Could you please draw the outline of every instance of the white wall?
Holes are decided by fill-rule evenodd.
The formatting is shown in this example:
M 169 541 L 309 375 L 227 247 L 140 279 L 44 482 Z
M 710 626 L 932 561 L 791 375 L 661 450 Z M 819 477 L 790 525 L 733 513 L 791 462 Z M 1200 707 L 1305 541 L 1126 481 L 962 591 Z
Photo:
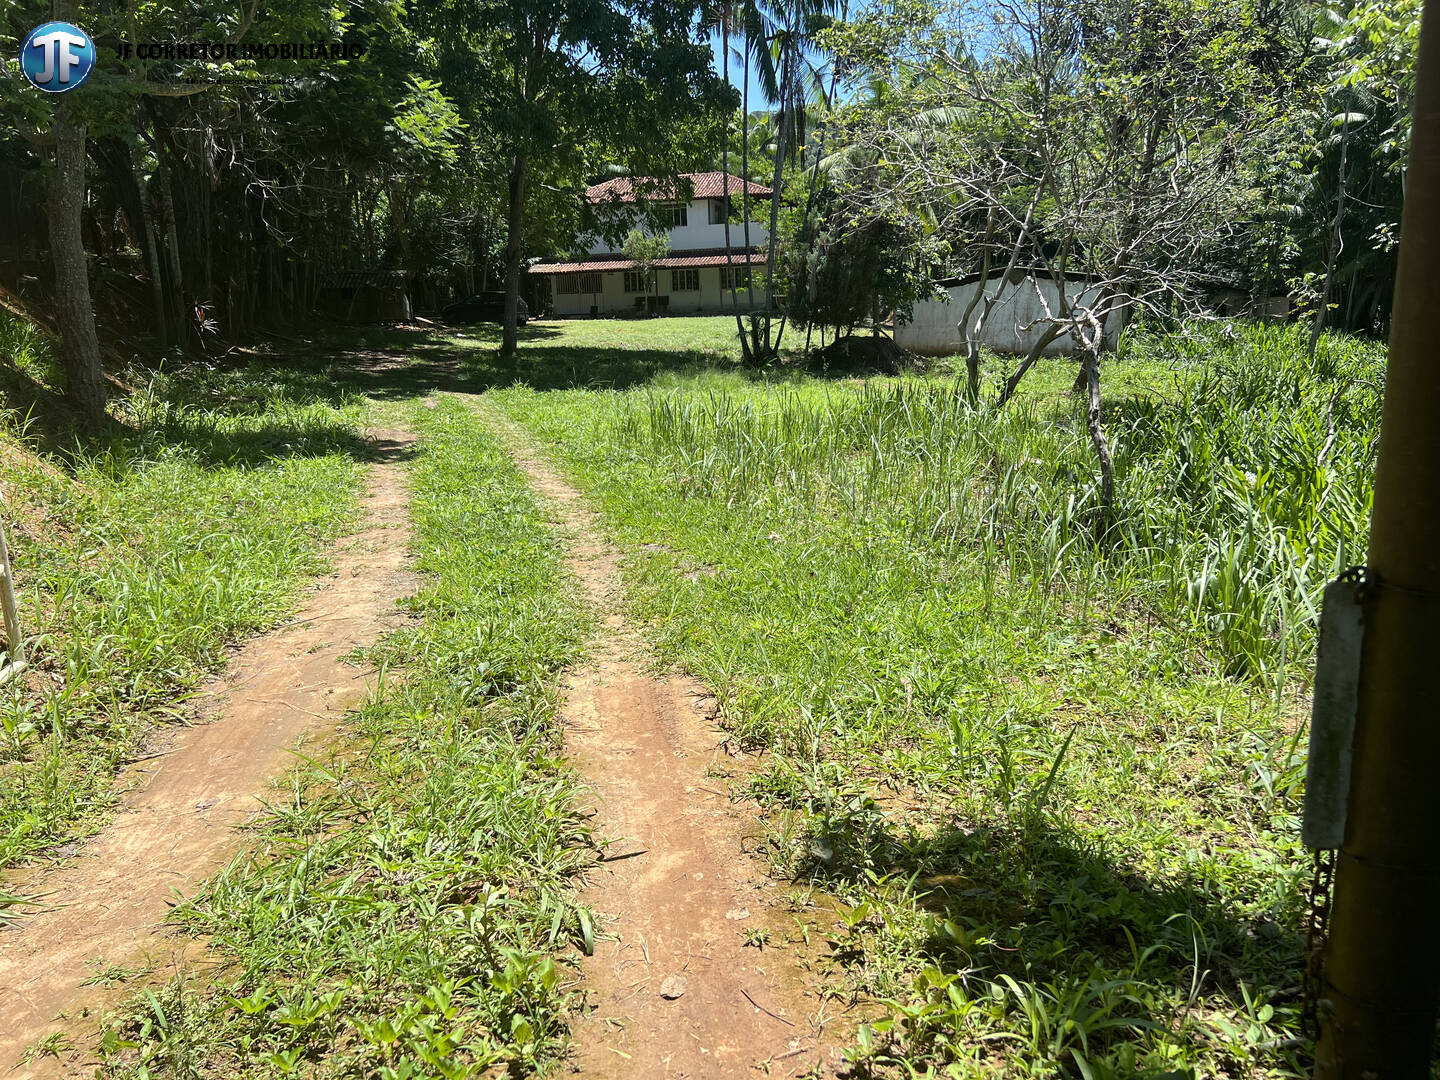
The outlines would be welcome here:
M 1025 278 L 1017 284 L 1008 285 L 1001 299 L 992 310 L 980 338 L 981 343 L 998 352 L 1027 354 L 1045 330 L 1045 302 L 1055 311 L 1059 294 L 1056 283 L 1048 279 Z M 957 326 L 980 283 L 948 286 L 949 299 L 917 302 L 910 322 L 897 325 L 895 335 L 896 344 L 915 353 L 938 354 L 964 351 L 964 341 Z M 1075 343 L 1070 334 L 1066 332 L 1044 348 L 1044 355 L 1067 355 L 1073 351 Z M 1066 288 L 1067 297 L 1082 304 L 1095 299 L 1095 288 L 1083 289 L 1081 283 L 1069 282 Z M 986 283 L 986 296 L 995 296 L 1003 280 L 997 274 Z M 1106 336 L 1107 344 L 1114 344 L 1119 328 L 1110 328 Z M 971 318 L 979 316 L 979 307 Z
M 709 200 L 697 199 L 688 206 L 687 225 L 667 230 L 671 250 L 677 252 L 690 250 L 725 247 L 725 226 L 721 224 L 709 225 Z M 608 254 L 616 251 L 610 245 L 594 237 L 582 237 L 580 241 L 591 255 Z M 764 224 L 752 221 L 750 227 L 750 240 L 752 247 L 768 243 L 768 231 Z M 745 242 L 744 222 L 737 220 L 730 224 L 731 245 L 736 248 L 743 247 Z M 641 224 L 641 229 L 648 234 L 652 231 Z
M 661 295 L 669 295 L 669 304 L 668 311 L 674 313 L 695 313 L 703 309 L 704 288 L 708 278 L 714 277 L 717 272 L 713 267 L 698 267 L 699 289 L 676 292 L 672 290 L 671 270 L 664 268 L 657 269 L 657 292 Z
M 623 277 L 621 271 L 599 272 L 602 287 L 600 293 L 565 294 L 558 290 L 559 279 L 555 277 L 552 287 L 554 310 L 557 315 L 588 315 L 592 305 L 596 305 L 602 313 L 619 311 L 629 297 L 623 292 Z
M 652 295 L 669 296 L 668 313 L 721 313 L 730 311 L 730 295 L 721 289 L 721 267 L 700 267 L 699 272 L 700 290 L 672 292 L 670 270 L 664 267 L 657 270 L 657 286 Z M 624 292 L 624 276 L 622 271 L 601 272 L 602 290 L 599 294 L 565 294 L 552 287 L 555 314 L 563 316 L 589 316 L 592 303 L 599 307 L 599 314 L 610 315 L 634 313 L 637 294 Z M 745 293 L 741 292 L 741 307 L 746 306 Z

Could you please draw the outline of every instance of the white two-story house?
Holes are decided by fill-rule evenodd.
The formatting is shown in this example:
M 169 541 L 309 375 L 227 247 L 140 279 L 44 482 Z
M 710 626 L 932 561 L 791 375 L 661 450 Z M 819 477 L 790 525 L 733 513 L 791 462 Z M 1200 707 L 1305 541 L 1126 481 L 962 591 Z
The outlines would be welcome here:
M 668 255 L 656 262 L 649 278 L 611 245 L 593 237 L 581 240 L 588 254 L 577 262 L 537 262 L 528 267 L 543 295 L 547 285 L 550 308 L 559 316 L 623 314 L 649 310 L 673 313 L 721 313 L 749 307 L 748 276 L 753 270 L 759 278 L 766 261 L 767 227 L 755 218 L 769 219 L 770 188 L 730 175 L 728 181 L 730 212 L 730 249 L 726 251 L 726 175 L 720 172 L 683 174 L 694 192 L 688 201 L 667 202 L 648 196 L 665 224 L 670 247 Z M 633 207 L 637 200 L 635 180 L 624 176 L 588 188 L 586 198 L 594 205 L 608 204 L 623 215 L 627 205 Z M 742 195 L 749 199 L 751 221 L 747 235 L 741 215 Z M 652 182 L 641 182 L 641 192 L 650 191 Z M 649 231 L 636 212 L 637 226 Z

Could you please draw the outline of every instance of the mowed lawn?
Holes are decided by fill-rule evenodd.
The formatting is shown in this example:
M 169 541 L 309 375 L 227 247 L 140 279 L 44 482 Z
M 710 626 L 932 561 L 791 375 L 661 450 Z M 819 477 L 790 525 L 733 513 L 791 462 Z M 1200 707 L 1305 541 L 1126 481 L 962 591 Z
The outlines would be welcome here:
M 728 316 L 675 316 L 649 319 L 534 319 L 517 331 L 522 344 L 530 354 L 538 347 L 584 350 L 613 350 L 667 353 L 674 355 L 697 353 L 739 359 L 734 319 Z M 498 344 L 501 338 L 500 326 L 484 323 L 464 328 L 453 335 L 460 340 Z
M 738 370 L 726 318 L 532 325 L 518 360 L 506 366 L 474 335 L 473 369 L 596 501 L 625 552 L 634 605 L 665 660 L 695 672 L 721 695 L 724 725 L 765 758 L 748 794 L 768 825 L 768 859 L 797 882 L 793 905 L 832 940 L 832 987 L 842 1000 L 882 1000 L 889 1018 L 863 1029 L 852 1053 L 880 1075 L 1118 1076 L 1193 1069 L 1207 1075 L 1299 1075 L 1303 896 L 1309 863 L 1297 840 L 1315 603 L 1328 574 L 1363 557 L 1384 353 L 1346 339 L 1327 340 L 1313 369 L 1303 361 L 1303 336 L 1283 327 L 1131 337 L 1103 373 L 1120 486 L 1116 530 L 1097 538 L 1093 460 L 1068 361 L 1045 361 L 1005 412 L 967 406 L 947 365 L 902 378 L 830 379 L 788 370 L 761 376 Z M 1338 436 L 1324 455 L 1332 396 Z

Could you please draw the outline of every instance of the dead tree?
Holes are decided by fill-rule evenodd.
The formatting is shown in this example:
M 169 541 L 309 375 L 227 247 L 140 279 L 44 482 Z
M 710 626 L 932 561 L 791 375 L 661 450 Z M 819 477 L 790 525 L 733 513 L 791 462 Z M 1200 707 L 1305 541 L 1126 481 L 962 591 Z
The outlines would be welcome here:
M 1043 315 L 1023 328 L 1036 334 L 1030 350 L 1010 371 L 996 401 L 1003 407 L 1047 348 L 1060 343 L 1080 364 L 1075 388 L 1088 396 L 1087 427 L 1099 466 L 1098 513 L 1102 533 L 1113 519 L 1115 479 L 1101 411 L 1101 355 L 1129 322 L 1146 310 L 1172 317 L 1201 311 L 1200 266 L 1206 253 L 1233 239 L 1266 164 L 1269 89 L 1260 73 L 1247 70 L 1244 55 L 1213 49 L 1214 38 L 1234 14 L 1225 4 L 1202 10 L 1175 0 L 1141 0 L 1141 12 L 1102 0 L 1006 0 L 983 10 L 953 7 L 918 25 L 905 19 L 877 17 L 837 33 L 829 43 L 851 69 L 873 72 L 891 87 L 912 87 L 848 109 L 853 157 L 867 161 L 866 182 L 845 189 L 859 211 L 881 205 L 892 214 L 922 214 L 929 228 L 947 237 L 958 262 L 980 273 L 958 327 L 966 351 L 969 394 L 979 394 L 979 338 L 1014 289 L 1035 288 Z M 988 46 L 983 59 L 968 53 L 967 43 L 983 33 Z M 1045 297 L 1041 280 L 1054 284 L 1053 296 Z M 992 287 L 994 268 L 1002 266 L 1001 280 Z

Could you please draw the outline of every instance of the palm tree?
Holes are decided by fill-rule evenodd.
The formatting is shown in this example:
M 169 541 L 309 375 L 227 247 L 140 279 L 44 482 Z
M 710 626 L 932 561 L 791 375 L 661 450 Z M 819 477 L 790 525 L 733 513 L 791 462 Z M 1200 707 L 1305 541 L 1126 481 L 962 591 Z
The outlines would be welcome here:
M 721 0 L 705 10 L 702 25 L 707 29 L 718 29 L 721 36 L 722 78 L 729 85 L 729 67 L 732 54 L 729 38 L 738 26 L 747 45 L 735 51 L 735 57 L 743 61 L 741 141 L 742 169 L 742 224 L 746 251 L 747 287 L 750 309 L 754 307 L 753 284 L 750 274 L 749 187 L 749 85 L 750 61 L 753 51 L 747 44 L 764 33 L 765 17 L 755 0 Z M 723 125 L 721 155 L 727 278 L 735 317 L 742 342 L 742 351 L 748 361 L 750 356 L 734 286 L 732 239 L 730 229 L 731 210 L 729 157 L 730 153 L 730 120 L 727 116 Z
M 751 248 L 749 187 L 752 149 L 769 153 L 773 161 L 769 240 L 763 310 L 756 315 L 753 275 L 747 275 L 747 290 L 750 312 L 748 329 L 734 306 L 745 362 L 755 365 L 767 364 L 777 354 L 785 323 L 782 315 L 779 332 L 772 343 L 770 318 L 774 305 L 772 282 L 777 238 L 779 201 L 782 195 L 785 163 L 795 159 L 808 137 L 806 82 L 824 84 L 812 59 L 816 32 L 839 10 L 844 11 L 844 0 L 775 0 L 762 7 L 763 0 L 722 0 L 707 13 L 706 25 L 720 30 L 722 41 L 722 75 L 728 84 L 731 55 L 730 34 L 738 29 L 742 39 L 733 56 L 742 63 L 743 78 L 740 130 L 742 228 L 748 268 Z M 759 144 L 752 137 L 749 89 L 753 69 L 761 92 L 775 111 L 760 116 Z M 728 218 L 730 129 L 727 119 L 722 144 L 723 194 L 727 200 L 726 231 L 727 269 L 733 269 Z
M 752 320 L 752 340 L 760 362 L 767 362 L 777 355 L 785 327 L 783 313 L 773 343 L 770 337 L 770 314 L 774 306 L 773 271 L 776 257 L 779 203 L 783 189 L 785 164 L 797 156 L 805 125 L 804 115 L 806 108 L 805 77 L 819 75 L 812 59 L 816 46 L 816 33 L 829 23 L 840 6 L 839 0 L 780 0 L 769 18 L 770 34 L 760 55 L 765 57 L 763 90 L 776 106 L 776 128 L 764 315 L 758 327 Z
M 729 159 L 730 139 L 730 117 L 728 111 L 723 122 L 721 155 L 722 171 L 723 220 L 726 255 L 726 287 L 730 291 L 732 306 L 739 327 L 738 301 L 734 290 L 733 257 L 730 226 L 731 212 Z M 721 36 L 722 79 L 729 86 L 730 35 L 735 18 L 735 6 L 733 0 L 721 0 L 718 4 L 705 10 L 702 16 L 702 27 L 706 30 L 718 29 Z

